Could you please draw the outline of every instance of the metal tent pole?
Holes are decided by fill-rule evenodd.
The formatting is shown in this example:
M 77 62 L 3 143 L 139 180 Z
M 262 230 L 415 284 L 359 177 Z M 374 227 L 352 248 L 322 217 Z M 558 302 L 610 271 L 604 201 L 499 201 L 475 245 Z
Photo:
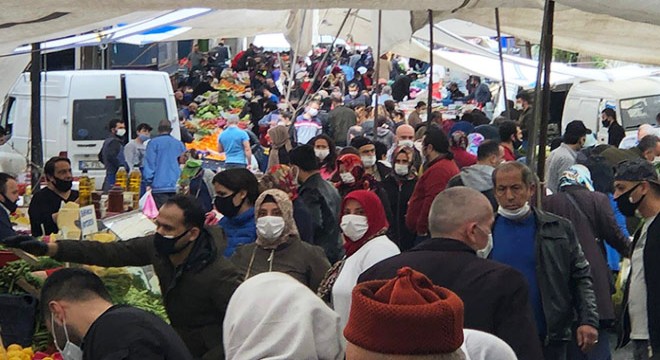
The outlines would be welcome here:
M 429 34 L 430 41 L 429 48 L 429 80 L 427 89 L 428 93 L 427 104 L 427 122 L 431 120 L 432 116 L 432 103 L 433 99 L 432 95 L 433 91 L 433 71 L 434 63 L 433 59 L 434 37 L 434 31 L 433 10 L 429 9 L 428 12 Z
M 382 19 L 382 10 L 378 10 L 378 23 L 377 46 L 377 53 L 375 58 L 376 62 L 376 67 L 375 72 L 376 76 L 376 86 L 375 88 L 372 86 L 372 89 L 375 89 L 374 119 L 373 136 L 374 140 L 376 138 L 377 134 L 378 108 L 379 95 L 378 86 L 378 79 L 380 72 L 381 41 Z M 373 78 L 372 80 L 372 85 L 373 85 Z
M 34 191 L 38 190 L 38 186 L 40 179 L 40 170 L 43 165 L 43 150 L 41 124 L 41 69 L 42 65 L 41 60 L 40 43 L 33 43 L 32 46 L 30 75 L 31 79 L 31 110 L 30 114 L 31 130 L 31 184 Z
M 503 93 L 504 97 L 505 107 L 506 113 L 510 116 L 510 112 L 511 110 L 508 104 L 507 95 L 506 83 L 505 78 L 505 73 L 503 57 L 503 53 L 501 32 L 500 23 L 499 8 L 495 8 L 496 26 L 498 43 L 499 57 L 501 74 L 502 88 Z

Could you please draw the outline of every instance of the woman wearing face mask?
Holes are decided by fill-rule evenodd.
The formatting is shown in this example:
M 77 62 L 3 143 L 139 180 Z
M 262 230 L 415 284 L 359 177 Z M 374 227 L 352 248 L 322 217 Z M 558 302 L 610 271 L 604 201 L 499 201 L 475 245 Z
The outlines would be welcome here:
M 323 179 L 325 180 L 329 180 L 335 172 L 336 168 L 337 153 L 334 141 L 329 136 L 322 134 L 312 139 L 308 144 L 314 147 L 315 154 L 321 166 L 320 172 Z
M 337 170 L 333 176 L 333 180 L 336 180 L 335 184 L 341 197 L 343 198 L 350 193 L 357 190 L 368 190 L 374 193 L 379 198 L 385 209 L 385 212 L 388 222 L 393 222 L 393 217 L 388 196 L 383 187 L 374 177 L 366 172 L 360 156 L 351 153 L 340 156 L 337 162 Z
M 390 227 L 390 235 L 392 239 L 399 247 L 401 251 L 405 251 L 413 247 L 415 238 L 415 234 L 408 229 L 405 224 L 405 217 L 408 207 L 408 202 L 414 190 L 417 180 L 417 175 L 416 170 L 412 164 L 414 157 L 414 151 L 411 147 L 405 146 L 397 146 L 393 152 L 392 157 L 392 163 L 395 170 L 383 181 L 383 186 L 388 196 L 394 220 Z
M 255 241 L 256 237 L 256 226 L 254 216 L 254 203 L 258 196 L 258 183 L 256 177 L 247 169 L 236 168 L 223 171 L 215 175 L 213 182 L 215 192 L 214 207 L 223 217 L 217 223 L 224 231 L 227 237 L 227 246 L 224 252 L 224 257 L 231 257 L 235 250 L 239 245 L 251 243 Z M 207 224 L 212 224 L 215 217 L 214 213 L 207 214 Z
M 292 171 L 292 168 L 286 165 L 277 165 L 267 171 L 269 172 L 263 176 L 259 181 L 260 191 L 261 192 L 271 189 L 278 189 L 287 193 L 293 204 L 293 215 L 301 240 L 310 243 L 314 243 L 314 230 L 312 217 L 307 206 L 303 200 L 299 198 L 297 177 L 299 173 Z
M 256 217 L 257 237 L 256 242 L 239 247 L 231 259 L 246 279 L 261 273 L 274 271 L 286 273 L 310 288 L 316 290 L 330 265 L 322 248 L 301 241 L 293 216 L 293 206 L 288 194 L 280 190 L 271 189 L 263 192 L 256 201 Z
M 339 261 L 329 270 L 318 291 L 318 295 L 326 301 L 331 303 L 335 311 L 339 314 L 342 330 L 348 321 L 351 304 L 351 293 L 360 274 L 375 264 L 385 259 L 400 253 L 399 249 L 387 236 L 389 225 L 386 219 L 384 207 L 378 197 L 372 192 L 364 190 L 353 191 L 345 197 L 341 207 L 343 214 L 340 221 L 340 225 L 344 240 L 345 258 Z

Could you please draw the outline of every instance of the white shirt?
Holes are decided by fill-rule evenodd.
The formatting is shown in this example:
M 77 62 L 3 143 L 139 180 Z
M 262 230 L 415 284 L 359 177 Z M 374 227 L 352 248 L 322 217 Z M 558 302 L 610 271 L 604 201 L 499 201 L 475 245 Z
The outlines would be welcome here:
M 631 267 L 628 310 L 631 322 L 631 331 L 630 338 L 634 340 L 649 340 L 647 303 L 647 288 L 645 279 L 644 264 L 644 250 L 646 243 L 648 231 L 656 216 L 650 218 L 646 218 L 631 258 Z
M 381 261 L 395 255 L 400 254 L 399 248 L 385 234 L 369 241 L 351 256 L 346 259 L 342 268 L 332 288 L 332 299 L 334 310 L 340 317 L 340 325 L 343 332 L 349 317 L 352 296 L 352 290 L 357 283 L 358 277 L 372 266 Z

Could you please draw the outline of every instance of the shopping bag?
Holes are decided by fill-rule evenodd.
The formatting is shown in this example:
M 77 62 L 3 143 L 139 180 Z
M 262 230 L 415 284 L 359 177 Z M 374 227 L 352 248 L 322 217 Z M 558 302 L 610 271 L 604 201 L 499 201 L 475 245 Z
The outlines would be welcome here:
M 151 191 L 146 191 L 144 195 L 140 198 L 139 203 L 139 207 L 143 214 L 151 219 L 155 219 L 158 215 L 158 209 L 152 194 Z

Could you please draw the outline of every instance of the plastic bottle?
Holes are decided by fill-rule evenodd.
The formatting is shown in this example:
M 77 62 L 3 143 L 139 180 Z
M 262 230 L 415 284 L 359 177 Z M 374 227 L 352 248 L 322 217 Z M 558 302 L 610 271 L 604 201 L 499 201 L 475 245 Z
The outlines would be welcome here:
M 91 180 L 86 169 L 82 170 L 82 175 L 79 180 L 79 206 L 86 206 L 92 204 L 91 192 L 92 192 Z
M 118 170 L 116 174 L 116 178 L 115 185 L 119 186 L 126 191 L 127 187 L 128 174 L 125 168 L 126 167 L 121 166 Z
M 133 193 L 133 204 L 132 209 L 138 209 L 139 205 L 140 192 L 141 182 L 141 173 L 138 166 L 134 166 L 129 175 L 129 182 L 128 191 Z
M 134 166 L 129 175 L 129 180 L 128 191 L 136 193 L 140 193 L 141 177 L 141 173 L 138 167 Z

